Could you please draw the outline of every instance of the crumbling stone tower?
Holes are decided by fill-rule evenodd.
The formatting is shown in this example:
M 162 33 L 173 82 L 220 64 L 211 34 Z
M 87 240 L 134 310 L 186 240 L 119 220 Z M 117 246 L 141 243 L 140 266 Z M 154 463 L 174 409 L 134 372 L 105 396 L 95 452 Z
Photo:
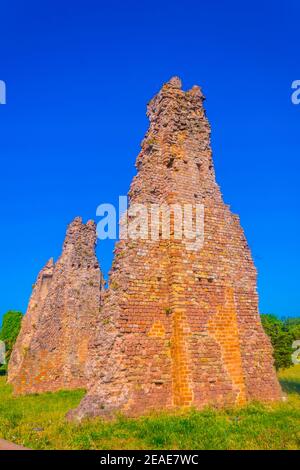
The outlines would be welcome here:
M 258 299 L 256 289 L 256 272 L 246 240 L 238 218 L 223 201 L 215 176 L 210 145 L 210 128 L 203 106 L 204 96 L 197 85 L 187 92 L 182 91 L 180 80 L 175 77 L 165 84 L 148 106 L 150 125 L 137 160 L 138 175 L 133 180 L 129 194 L 130 202 L 147 204 L 200 203 L 204 205 L 204 245 L 200 251 L 188 250 L 185 241 L 172 238 L 168 240 L 121 240 L 116 247 L 109 285 L 99 319 L 99 324 L 88 363 L 90 377 L 89 390 L 78 409 L 70 413 L 71 417 L 81 418 L 119 411 L 132 415 L 138 415 L 153 409 L 194 406 L 200 408 L 209 404 L 218 406 L 242 404 L 250 400 L 270 401 L 280 399 L 281 392 L 273 366 L 271 345 L 262 328 L 258 311 Z
M 83 225 L 81 218 L 75 218 L 68 228 L 61 255 L 55 265 L 52 258 L 40 272 L 33 290 L 26 314 L 9 363 L 8 380 L 13 386 L 15 394 L 35 393 L 65 389 L 84 388 L 87 383 L 85 367 L 87 358 L 89 342 L 94 333 L 96 320 L 99 313 L 101 297 L 102 276 L 95 253 L 96 235 L 95 223 L 90 221 Z

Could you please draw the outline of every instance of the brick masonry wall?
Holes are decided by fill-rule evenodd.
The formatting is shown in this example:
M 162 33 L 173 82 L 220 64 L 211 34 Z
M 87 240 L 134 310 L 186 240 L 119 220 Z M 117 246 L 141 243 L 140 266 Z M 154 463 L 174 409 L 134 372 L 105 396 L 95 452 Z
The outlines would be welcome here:
M 55 265 L 52 258 L 40 272 L 33 290 L 26 314 L 23 319 L 20 333 L 18 337 L 9 363 L 8 380 L 13 386 L 15 394 L 35 393 L 65 389 L 83 388 L 87 386 L 86 364 L 90 339 L 94 335 L 96 322 L 99 313 L 101 298 L 102 277 L 95 253 L 96 235 L 95 223 L 91 221 L 83 225 L 81 218 L 76 218 L 68 227 L 62 254 Z
M 117 410 L 133 416 L 152 410 L 194 406 L 200 408 L 206 405 L 221 406 L 239 404 L 252 400 L 270 401 L 280 399 L 281 392 L 273 365 L 271 345 L 262 328 L 258 311 L 258 301 L 256 287 L 256 272 L 245 237 L 237 216 L 232 214 L 228 206 L 224 204 L 220 190 L 216 183 L 210 144 L 210 128 L 203 106 L 204 96 L 197 85 L 187 92 L 182 91 L 180 80 L 175 77 L 166 84 L 148 105 L 149 128 L 136 163 L 138 172 L 129 191 L 130 204 L 137 203 L 169 204 L 200 203 L 204 204 L 204 247 L 198 251 L 189 250 L 186 240 L 178 240 L 173 236 L 168 240 L 122 240 L 117 243 L 109 284 L 99 318 L 96 335 L 91 347 L 87 366 L 89 370 L 89 391 L 77 410 L 70 412 L 69 417 L 81 418 L 111 413 Z

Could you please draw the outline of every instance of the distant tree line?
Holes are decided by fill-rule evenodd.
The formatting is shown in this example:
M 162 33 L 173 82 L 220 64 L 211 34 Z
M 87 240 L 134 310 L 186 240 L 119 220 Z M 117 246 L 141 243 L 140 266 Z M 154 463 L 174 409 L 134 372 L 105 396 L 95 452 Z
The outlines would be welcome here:
M 292 355 L 294 351 L 292 348 L 293 341 L 300 340 L 300 317 L 278 319 L 275 315 L 269 314 L 261 314 L 262 324 L 266 333 L 269 337 L 273 347 L 274 353 L 275 366 L 277 370 L 284 368 L 287 368 L 293 365 L 292 360 Z M 0 330 L 0 340 L 5 343 L 6 351 L 6 364 L 0 365 L 0 373 L 5 373 L 7 369 L 7 365 L 15 342 L 19 333 L 23 316 L 21 312 L 17 311 L 8 311 L 3 317 L 2 326 Z
M 261 318 L 264 329 L 271 341 L 273 347 L 274 363 L 277 370 L 287 368 L 293 365 L 292 360 L 292 355 L 294 351 L 292 347 L 294 341 L 300 340 L 300 317 L 278 319 L 275 315 L 267 314 L 261 314 Z
M 8 364 L 13 347 L 19 333 L 21 327 L 21 323 L 23 316 L 21 312 L 17 311 L 9 311 L 3 316 L 2 325 L 0 332 L 0 341 L 3 341 L 5 344 L 6 355 L 5 360 L 6 358 L 6 364 L 0 364 L 0 374 L 6 373 L 7 368 L 7 364 Z

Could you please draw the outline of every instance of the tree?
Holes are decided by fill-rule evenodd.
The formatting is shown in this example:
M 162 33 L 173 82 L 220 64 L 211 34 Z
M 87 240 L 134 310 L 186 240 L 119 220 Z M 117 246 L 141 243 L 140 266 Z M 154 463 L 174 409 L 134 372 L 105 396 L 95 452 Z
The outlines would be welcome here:
M 292 366 L 292 358 L 291 358 L 293 351 L 292 346 L 293 340 L 293 336 L 289 330 L 285 325 L 285 323 L 273 315 L 267 314 L 262 314 L 261 316 L 262 324 L 266 333 L 269 337 L 271 341 L 274 350 L 273 354 L 275 362 L 275 366 L 277 370 L 283 368 L 287 368 Z
M 294 341 L 295 340 L 300 340 L 300 317 L 289 317 L 291 318 L 286 318 L 284 321 L 284 327 L 292 336 Z
M 8 363 L 12 350 L 18 335 L 21 327 L 21 323 L 23 316 L 21 312 L 17 311 L 8 311 L 3 317 L 2 327 L 0 331 L 0 340 L 5 343 L 6 351 L 6 362 Z M 6 370 L 7 365 L 3 365 L 1 370 Z

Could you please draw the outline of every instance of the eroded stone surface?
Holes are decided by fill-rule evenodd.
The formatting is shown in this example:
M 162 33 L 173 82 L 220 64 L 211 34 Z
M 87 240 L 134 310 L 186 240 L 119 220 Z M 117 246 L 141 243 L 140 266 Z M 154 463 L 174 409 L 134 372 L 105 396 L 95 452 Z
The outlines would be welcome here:
M 138 172 L 132 183 L 129 194 L 131 203 L 203 203 L 205 212 L 205 232 L 204 247 L 198 252 L 188 250 L 183 240 L 122 240 L 117 244 L 108 288 L 99 320 L 97 332 L 88 363 L 91 376 L 88 393 L 77 410 L 69 414 L 78 419 L 112 412 L 116 410 L 132 415 L 138 415 L 153 409 L 192 406 L 199 408 L 211 404 L 218 406 L 242 404 L 250 400 L 278 400 L 281 392 L 273 366 L 271 345 L 262 328 L 258 311 L 258 301 L 256 287 L 256 272 L 246 240 L 238 218 L 223 201 L 219 187 L 216 183 L 210 144 L 210 128 L 203 106 L 204 96 L 197 85 L 187 92 L 182 91 L 180 80 L 176 77 L 163 86 L 147 107 L 151 126 L 146 135 L 136 164 Z
M 55 264 L 52 258 L 40 272 L 33 290 L 26 314 L 9 363 L 8 380 L 13 386 L 15 394 L 33 393 L 63 389 L 85 387 L 87 382 L 85 369 L 89 342 L 95 330 L 95 323 L 100 309 L 102 278 L 99 265 L 95 254 L 96 234 L 95 222 L 91 221 L 84 224 L 80 218 L 76 218 L 68 227 L 61 256 Z

